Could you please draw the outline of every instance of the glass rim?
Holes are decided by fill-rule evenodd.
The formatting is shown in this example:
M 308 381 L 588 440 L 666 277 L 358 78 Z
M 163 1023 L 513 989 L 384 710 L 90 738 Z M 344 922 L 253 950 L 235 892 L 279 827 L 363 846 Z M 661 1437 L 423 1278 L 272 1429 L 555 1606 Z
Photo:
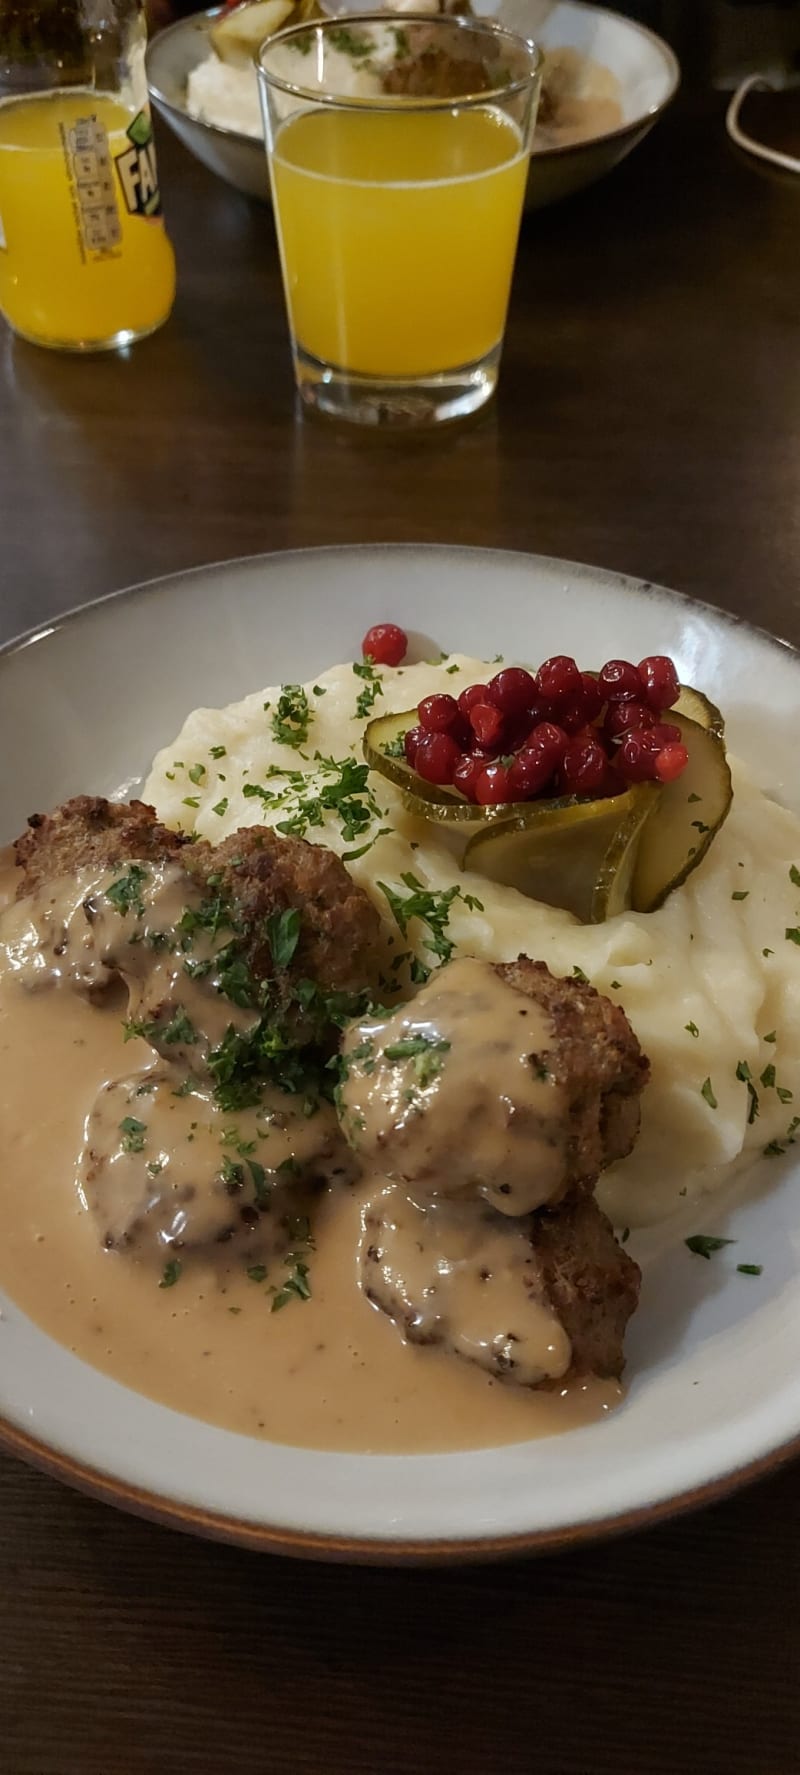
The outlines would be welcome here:
M 450 111 L 475 107 L 527 92 L 540 75 L 544 59 L 542 51 L 533 38 L 524 37 L 492 19 L 463 14 L 396 13 L 368 10 L 308 20 L 272 34 L 261 43 L 255 57 L 256 72 L 262 85 L 313 104 L 341 109 L 398 112 Z M 271 47 L 311 33 L 325 34 L 332 30 L 361 25 L 387 26 L 402 29 L 408 24 L 422 24 L 436 28 L 443 26 L 472 30 L 478 34 L 508 43 L 517 52 L 526 51 L 530 62 L 528 72 L 516 79 L 503 82 L 482 92 L 459 95 L 412 95 L 383 93 L 367 95 L 331 93 L 288 80 L 283 76 L 269 71 L 262 58 Z

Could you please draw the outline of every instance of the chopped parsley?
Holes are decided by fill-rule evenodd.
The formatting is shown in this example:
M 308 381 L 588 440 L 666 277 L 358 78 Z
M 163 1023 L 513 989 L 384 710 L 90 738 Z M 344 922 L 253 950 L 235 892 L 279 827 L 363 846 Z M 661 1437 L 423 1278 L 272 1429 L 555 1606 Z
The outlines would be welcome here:
M 366 718 L 371 712 L 378 697 L 383 695 L 382 679 L 371 663 L 353 662 L 353 673 L 365 680 L 364 686 L 357 699 L 354 713 L 357 718 Z
M 302 772 L 285 773 L 279 770 L 268 772 L 286 778 L 286 787 L 275 793 L 257 784 L 245 783 L 242 791 L 245 798 L 259 797 L 270 810 L 287 807 L 287 817 L 275 823 L 276 829 L 284 835 L 305 836 L 309 828 L 321 828 L 326 813 L 333 812 L 340 822 L 341 837 L 349 844 L 361 837 L 382 813 L 368 784 L 369 770 L 367 764 L 360 764 L 351 756 L 339 761 L 317 755 L 319 774 L 311 777 Z M 320 783 L 319 776 L 332 778 Z
M 739 902 L 746 900 L 749 895 L 749 890 L 740 890 L 732 892 L 731 897 L 732 901 Z
M 270 1311 L 275 1312 L 282 1309 L 294 1299 L 305 1301 L 311 1297 L 311 1288 L 308 1279 L 308 1265 L 304 1260 L 295 1258 L 286 1259 L 294 1264 L 283 1286 L 274 1294 Z
M 271 728 L 274 737 L 278 742 L 297 750 L 307 742 L 309 726 L 312 716 L 305 693 L 300 685 L 291 684 L 282 686 L 276 710 L 271 719 Z
M 693 1021 L 689 1021 L 684 1027 L 686 1031 L 695 1039 L 699 1038 L 699 1028 Z
M 404 758 L 405 754 L 405 732 L 397 734 L 392 740 L 386 742 L 381 749 L 384 755 L 389 758 Z
M 258 1264 L 252 1266 L 247 1269 L 246 1273 L 249 1279 L 256 1283 L 263 1283 L 267 1278 L 268 1272 L 266 1267 L 262 1264 Z
M 573 978 L 583 984 L 588 984 L 589 982 L 587 974 L 585 972 L 579 965 L 575 964 L 573 967 L 572 972 Z
M 778 1085 L 776 1088 L 776 1093 L 781 1103 L 785 1104 L 793 1100 L 793 1094 L 792 1090 L 786 1087 Z
M 217 816 L 222 817 L 227 813 L 229 805 L 229 799 L 223 796 L 220 801 L 213 805 L 212 812 Z
M 701 1088 L 701 1094 L 704 1099 L 712 1109 L 716 1110 L 718 1106 L 717 1098 L 714 1093 L 710 1078 L 707 1076 Z
M 401 874 L 401 880 L 409 892 L 405 897 L 382 882 L 377 884 L 386 898 L 402 936 L 407 935 L 409 921 L 416 918 L 426 927 L 425 946 L 441 965 L 450 960 L 454 949 L 454 942 L 446 935 L 451 905 L 456 898 L 463 897 L 458 885 L 439 892 L 428 890 L 410 871 Z M 424 964 L 415 959 L 411 969 L 412 981 L 423 982 L 429 976 Z
M 763 1265 L 759 1264 L 744 1263 L 736 1265 L 737 1273 L 745 1275 L 760 1276 L 763 1272 Z
M 344 54 L 359 59 L 373 54 L 374 44 L 366 38 L 358 37 L 356 33 L 345 26 L 330 30 L 328 34 L 328 40 L 332 46 Z
M 800 927 L 787 928 L 785 931 L 785 938 L 795 944 L 800 945 Z
M 167 1023 L 162 1023 L 158 1020 L 148 1021 L 131 1020 L 123 1022 L 124 1041 L 140 1037 L 152 1045 L 162 1042 L 167 1045 L 183 1044 L 194 1045 L 198 1039 L 198 1035 L 186 1013 L 179 1006 Z
M 384 1057 L 389 1060 L 403 1060 L 421 1055 L 433 1050 L 450 1051 L 451 1043 L 446 1039 L 419 1034 L 402 1039 L 385 1047 L 383 1051 Z
M 227 755 L 227 748 L 223 745 L 213 745 L 210 749 L 210 755 L 212 759 L 217 760 Z
M 296 909 L 286 909 L 282 913 L 272 913 L 266 921 L 266 930 L 273 961 L 276 967 L 282 969 L 288 967 L 296 950 L 300 932 L 300 912 Z
M 206 774 L 206 767 L 201 763 L 196 763 L 190 767 L 188 774 L 191 781 L 196 785 L 200 785 Z
M 181 1274 L 182 1268 L 180 1260 L 176 1259 L 172 1259 L 165 1266 L 159 1286 L 161 1288 L 168 1288 L 174 1286 Z
M 763 1039 L 765 1043 L 775 1043 L 777 1038 L 777 1032 L 774 1030 L 764 1035 Z
M 800 887 L 800 871 L 795 865 L 791 865 L 789 872 L 789 876 L 793 885 Z
M 144 1146 L 147 1129 L 145 1123 L 132 1116 L 126 1116 L 119 1125 L 122 1136 L 122 1150 L 130 1154 L 142 1152 Z
M 748 1123 L 752 1125 L 759 1113 L 759 1101 L 749 1065 L 746 1061 L 740 1061 L 736 1068 L 736 1078 L 740 1081 L 746 1083 L 749 1097 L 748 1118 Z
M 693 804 L 701 802 L 701 798 L 695 791 L 689 794 L 687 799 L 689 804 Z
M 737 1241 L 732 1239 L 710 1235 L 698 1234 L 687 1238 L 684 1242 L 690 1251 L 708 1260 L 714 1252 Z
M 145 909 L 142 894 L 142 886 L 148 879 L 148 872 L 136 863 L 130 865 L 126 873 L 108 887 L 105 891 L 105 896 L 123 917 L 132 911 L 139 917 L 144 916 Z

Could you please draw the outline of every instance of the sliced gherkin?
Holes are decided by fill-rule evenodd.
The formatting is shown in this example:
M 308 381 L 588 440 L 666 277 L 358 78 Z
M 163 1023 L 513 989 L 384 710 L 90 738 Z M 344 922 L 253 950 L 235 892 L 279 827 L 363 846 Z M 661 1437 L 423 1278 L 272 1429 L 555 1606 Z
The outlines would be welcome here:
M 631 904 L 634 910 L 648 912 L 660 906 L 674 889 L 682 884 L 703 859 L 729 812 L 734 792 L 724 742 L 716 725 L 703 727 L 683 713 L 680 704 L 669 712 L 669 720 L 679 727 L 690 760 L 680 777 L 663 787 L 656 817 L 646 825 L 641 835 L 631 886 Z
M 662 791 L 655 783 L 634 785 L 618 796 L 592 801 L 569 800 L 526 803 L 516 808 L 509 819 L 509 807 L 502 810 L 507 817 L 475 833 L 468 841 L 462 866 L 511 887 L 540 902 L 569 910 L 584 922 L 601 922 L 628 908 L 637 849 L 643 827 L 658 804 Z
M 661 717 L 679 728 L 690 759 L 682 775 L 670 784 L 644 783 L 630 786 L 623 794 L 592 801 L 575 796 L 477 808 L 451 788 L 425 782 L 407 762 L 400 746 L 406 730 L 419 723 L 416 709 L 372 720 L 364 733 L 364 754 L 368 763 L 401 790 L 404 807 L 416 817 L 461 831 L 466 841 L 463 866 L 525 893 L 528 897 L 572 911 L 585 922 L 600 922 L 625 910 L 654 911 L 701 861 L 729 811 L 733 792 L 723 737 L 724 723 L 719 709 L 699 691 L 683 686 L 677 705 Z

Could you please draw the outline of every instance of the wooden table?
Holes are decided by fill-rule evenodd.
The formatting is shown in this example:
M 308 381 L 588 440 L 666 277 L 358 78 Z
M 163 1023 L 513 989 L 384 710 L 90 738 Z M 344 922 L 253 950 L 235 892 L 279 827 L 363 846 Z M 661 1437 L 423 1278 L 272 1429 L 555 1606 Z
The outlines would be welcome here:
M 63 360 L 0 338 L 0 627 L 4 636 L 122 584 L 217 558 L 316 543 L 403 540 L 494 544 L 590 560 L 667 582 L 799 639 L 798 300 L 800 184 L 758 175 L 726 149 L 719 99 L 684 102 L 614 178 L 571 205 L 525 222 L 499 403 L 476 425 L 423 443 L 373 440 L 296 422 L 271 218 L 206 175 L 170 139 L 160 142 L 163 180 L 181 287 L 172 324 L 125 358 Z M 302 1566 L 193 1541 L 117 1514 L 3 1458 L 0 1462 L 0 1582 L 3 1598 L 0 1764 L 7 1775 L 238 1775 L 244 1770 L 383 1775 L 684 1775 L 788 1775 L 799 1768 L 797 1469 L 787 1469 L 716 1508 L 637 1537 L 564 1556 L 483 1569 L 393 1572 Z

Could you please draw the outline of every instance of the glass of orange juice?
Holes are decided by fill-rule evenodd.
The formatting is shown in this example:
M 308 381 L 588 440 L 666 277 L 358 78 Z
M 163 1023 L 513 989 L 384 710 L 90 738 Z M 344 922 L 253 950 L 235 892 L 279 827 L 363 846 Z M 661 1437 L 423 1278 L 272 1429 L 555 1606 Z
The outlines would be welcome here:
M 535 45 L 489 22 L 464 16 L 387 15 L 383 13 L 332 18 L 287 30 L 263 44 L 257 59 L 273 197 L 298 389 L 306 406 L 336 417 L 373 425 L 429 425 L 470 414 L 490 398 L 496 385 L 539 92 L 541 56 Z

